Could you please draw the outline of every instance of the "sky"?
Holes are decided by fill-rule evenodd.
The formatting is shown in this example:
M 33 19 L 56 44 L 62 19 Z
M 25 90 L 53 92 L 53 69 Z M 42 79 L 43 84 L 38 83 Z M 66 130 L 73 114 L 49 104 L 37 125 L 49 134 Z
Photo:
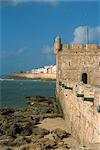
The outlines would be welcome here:
M 59 35 L 61 36 L 61 42 L 70 44 L 75 43 L 87 43 L 86 36 L 86 32 L 88 27 L 89 37 L 89 43 L 93 43 L 100 44 L 100 4 L 99 0 L 83 0 L 79 1 L 71 0 L 70 1 L 66 0 L 43 0 L 39 1 L 31 0 L 0 0 L 0 75 L 4 75 L 19 71 L 26 71 L 35 68 L 43 67 L 45 65 L 55 64 L 55 56 L 53 52 L 53 47 L 56 36 Z

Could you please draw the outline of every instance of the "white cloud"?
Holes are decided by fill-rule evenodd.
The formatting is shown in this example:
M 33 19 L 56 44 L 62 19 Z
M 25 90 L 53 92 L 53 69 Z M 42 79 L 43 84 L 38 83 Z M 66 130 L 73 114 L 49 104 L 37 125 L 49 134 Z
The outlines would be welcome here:
M 42 53 L 44 54 L 48 54 L 49 55 L 53 54 L 53 47 L 47 46 L 49 45 L 44 45 L 42 49 Z
M 27 47 L 23 47 L 21 48 L 20 48 L 16 50 L 6 51 L 8 50 L 3 50 L 1 51 L 1 55 L 2 59 L 16 59 L 14 58 L 19 57 L 23 55 L 28 51 L 25 50 L 29 49 Z
M 17 50 L 17 54 L 19 55 L 23 54 L 26 50 L 28 48 L 24 47 L 22 48 L 21 48 Z
M 8 3 L 6 4 L 12 4 L 16 5 L 17 4 L 24 3 L 37 2 L 44 2 L 49 3 L 55 6 L 58 5 L 59 2 L 76 2 L 80 1 L 80 0 L 4 0 L 0 0 L 0 3 L 6 3 L 4 4 Z M 81 0 L 82 1 L 84 2 L 84 1 L 88 2 L 89 1 L 99 2 L 99 0 Z
M 49 3 L 54 6 L 59 5 L 57 4 L 61 1 L 59 0 L 0 0 L 0 3 L 8 4 L 12 4 L 14 6 L 18 5 L 16 4 L 27 3 L 40 2 L 42 2 Z
M 48 45 L 44 45 L 41 50 L 42 51 L 43 59 L 44 57 L 47 61 L 48 65 L 49 65 L 55 60 L 54 51 L 53 47 L 51 47 Z
M 87 26 L 80 26 L 76 28 L 75 27 L 74 34 L 74 38 L 73 43 L 87 43 L 88 41 L 91 42 L 95 40 L 96 40 L 100 41 L 100 26 L 94 27 L 88 27 L 87 29 Z

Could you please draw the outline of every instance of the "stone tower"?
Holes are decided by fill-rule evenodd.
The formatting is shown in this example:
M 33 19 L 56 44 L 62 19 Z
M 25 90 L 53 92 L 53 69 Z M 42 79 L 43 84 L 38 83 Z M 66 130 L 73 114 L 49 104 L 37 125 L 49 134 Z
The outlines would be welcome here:
M 66 80 L 66 79 L 74 81 L 82 82 L 85 84 L 87 84 L 100 85 L 100 47 L 95 44 L 63 44 L 61 43 L 61 39 L 58 35 L 55 40 L 54 49 L 54 51 L 56 55 L 57 74 L 57 89 L 59 92 L 58 86 L 58 82 L 61 80 Z
M 91 143 L 93 143 L 97 145 L 97 147 L 100 147 L 100 52 L 100 47 L 95 44 L 63 44 L 61 43 L 61 39 L 58 35 L 57 37 L 54 46 L 54 51 L 56 55 L 56 96 L 61 106 L 67 127 L 70 131 L 73 136 L 75 136 L 79 143 L 83 145 Z M 99 86 L 93 86 L 95 85 L 99 85 Z

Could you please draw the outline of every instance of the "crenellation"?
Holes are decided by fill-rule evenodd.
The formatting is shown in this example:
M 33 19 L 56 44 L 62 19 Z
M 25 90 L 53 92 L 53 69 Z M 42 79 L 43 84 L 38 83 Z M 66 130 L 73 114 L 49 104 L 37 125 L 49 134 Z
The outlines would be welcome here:
M 87 51 L 91 49 L 91 50 L 95 51 L 93 50 L 97 51 L 100 50 L 100 46 L 99 46 L 95 44 L 64 44 L 66 43 L 62 44 L 60 43 L 58 47 L 60 49 L 61 48 L 63 50 L 76 50 L 76 49 L 80 51 L 80 52 L 84 50 L 88 50 Z M 55 45 L 57 49 L 57 45 L 56 45 L 58 42 L 55 44 Z
M 83 44 L 72 44 L 72 49 L 82 49 L 83 48 Z
M 86 47 L 88 49 L 98 49 L 97 45 L 95 44 L 87 44 Z
M 69 45 L 67 44 L 62 44 L 62 50 L 65 50 L 65 52 L 68 48 L 69 50 Z

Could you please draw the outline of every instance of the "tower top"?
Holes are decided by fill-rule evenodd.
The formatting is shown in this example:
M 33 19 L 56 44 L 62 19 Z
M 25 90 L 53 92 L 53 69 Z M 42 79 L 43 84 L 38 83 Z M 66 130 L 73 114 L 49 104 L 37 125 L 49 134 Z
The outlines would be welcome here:
M 61 49 L 61 39 L 59 35 L 58 35 L 55 40 L 54 49 L 55 55 L 57 52 L 58 51 Z

